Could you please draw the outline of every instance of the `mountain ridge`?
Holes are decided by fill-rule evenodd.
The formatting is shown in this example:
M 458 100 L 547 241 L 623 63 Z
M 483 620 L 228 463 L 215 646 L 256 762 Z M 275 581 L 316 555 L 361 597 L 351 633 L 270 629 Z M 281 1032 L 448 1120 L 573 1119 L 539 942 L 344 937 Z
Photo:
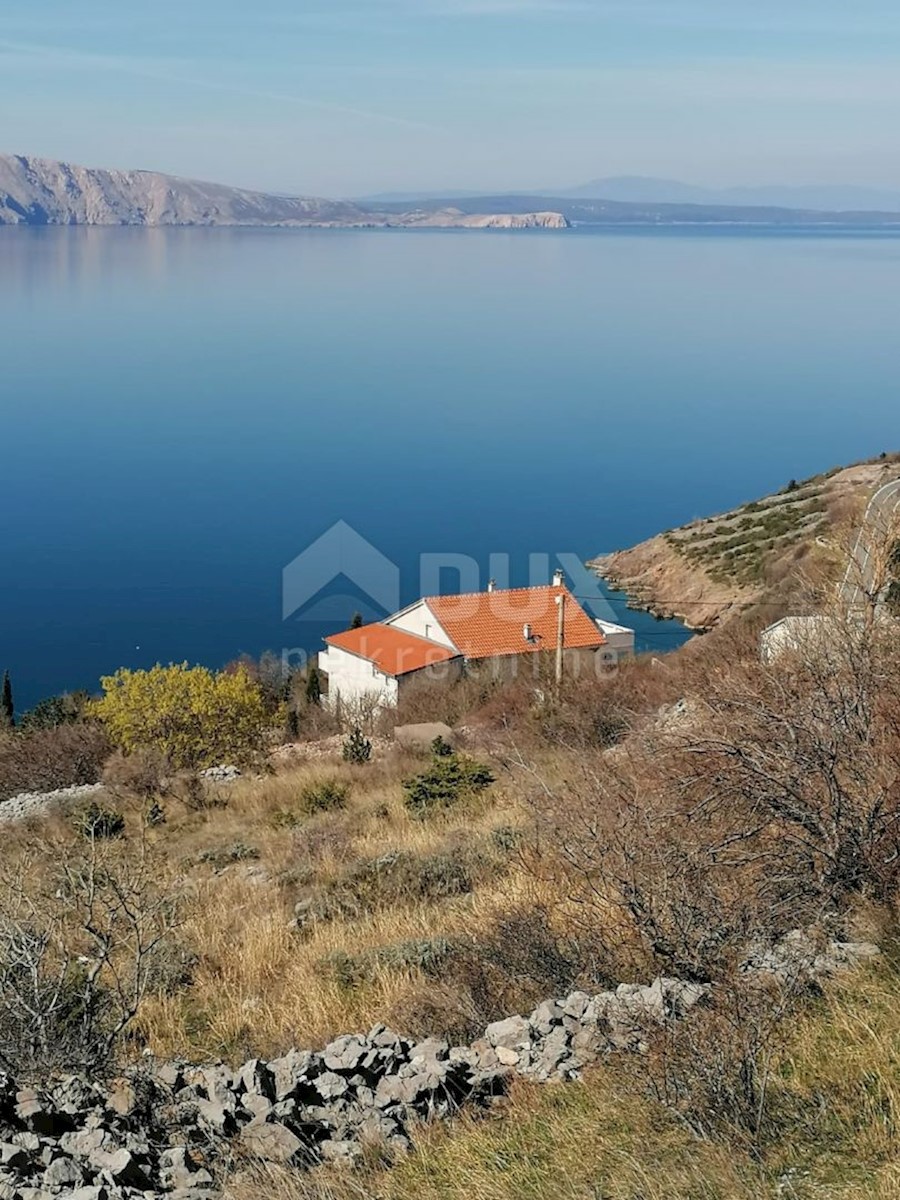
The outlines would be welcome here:
M 201 226 L 322 227 L 357 228 L 380 227 L 497 228 L 566 228 L 567 220 L 555 212 L 478 213 L 434 205 L 424 211 L 380 212 L 345 201 L 311 197 L 288 197 L 171 176 L 156 172 L 109 170 L 20 155 L 0 155 L 0 225 Z
M 632 203 L 691 204 L 726 206 L 774 207 L 835 212 L 900 212 L 900 191 L 854 185 L 747 185 L 718 188 L 690 184 L 677 180 L 647 176 L 614 176 L 592 180 L 579 186 L 551 190 L 552 194 L 568 199 L 606 199 Z
M 396 201 L 348 201 L 309 196 L 285 196 L 141 170 L 107 170 L 29 156 L 0 154 L 0 225 L 217 226 L 349 228 L 530 229 L 562 230 L 574 225 L 654 227 L 705 226 L 900 229 L 900 210 L 827 210 L 753 204 L 703 204 L 685 200 L 670 202 L 519 193 L 406 197 Z

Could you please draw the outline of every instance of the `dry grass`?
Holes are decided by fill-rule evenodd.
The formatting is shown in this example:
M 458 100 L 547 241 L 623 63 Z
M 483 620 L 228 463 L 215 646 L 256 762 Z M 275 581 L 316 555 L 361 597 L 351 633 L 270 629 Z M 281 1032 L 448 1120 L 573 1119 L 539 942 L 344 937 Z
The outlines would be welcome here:
M 449 938 L 488 928 L 497 914 L 538 900 L 538 886 L 518 871 L 492 871 L 468 893 L 435 899 L 411 897 L 345 918 L 317 921 L 301 934 L 291 927 L 293 904 L 302 892 L 322 893 L 359 864 L 396 851 L 425 860 L 447 848 L 489 843 L 492 830 L 516 825 L 522 820 L 516 804 L 502 784 L 478 802 L 424 821 L 414 819 L 403 806 L 400 779 L 421 764 L 403 758 L 356 769 L 322 764 L 231 787 L 225 807 L 195 812 L 177 804 L 167 806 L 167 822 L 154 834 L 162 846 L 171 846 L 193 894 L 182 936 L 196 958 L 190 988 L 150 998 L 141 1015 L 139 1032 L 156 1054 L 232 1058 L 279 1053 L 290 1047 L 319 1045 L 341 1032 L 365 1028 L 397 1012 L 430 982 L 419 968 L 374 969 L 364 981 L 349 987 L 327 967 L 336 954 L 359 955 L 378 948 L 440 936 Z M 306 818 L 297 806 L 298 795 L 312 780 L 337 777 L 351 785 L 347 809 Z
M 235 1179 L 227 1193 L 229 1200 L 249 1200 L 263 1193 L 272 1200 L 477 1200 L 735 1200 L 754 1200 L 768 1193 L 762 1172 L 724 1147 L 697 1143 L 685 1130 L 653 1105 L 620 1093 L 610 1072 L 600 1071 L 581 1084 L 547 1086 L 519 1084 L 501 1111 L 482 1120 L 460 1119 L 450 1127 L 424 1130 L 413 1153 L 387 1171 L 321 1172 L 309 1178 L 269 1171 L 264 1178 L 252 1175 Z
M 422 757 L 393 752 L 368 765 L 354 768 L 335 758 L 290 766 L 279 773 L 210 789 L 202 806 L 189 791 L 157 799 L 165 820 L 148 823 L 151 802 L 120 798 L 127 831 L 114 847 L 126 859 L 143 836 L 151 845 L 165 883 L 185 896 L 185 918 L 171 950 L 171 971 L 143 1004 L 129 1044 L 134 1049 L 197 1060 L 274 1055 L 294 1046 L 320 1046 L 336 1035 L 386 1021 L 407 1033 L 433 1032 L 462 1037 L 500 1015 L 503 1005 L 526 1007 L 542 998 L 514 977 L 520 966 L 514 961 L 481 983 L 479 1003 L 468 994 L 461 966 L 452 980 L 438 980 L 433 970 L 389 951 L 438 939 L 469 948 L 484 941 L 510 915 L 561 907 L 548 888 L 519 865 L 514 832 L 525 820 L 520 781 L 502 762 L 491 763 L 499 781 L 480 797 L 421 820 L 404 807 L 402 780 L 425 765 Z M 7 831 L 0 855 L 14 857 L 27 851 L 34 880 L 80 841 L 73 819 L 59 815 Z M 296 930 L 291 924 L 297 899 L 353 893 L 354 872 L 398 851 L 404 861 L 388 886 L 364 877 L 358 902 Z M 345 807 L 309 815 L 303 792 L 330 779 L 348 788 Z M 365 964 L 359 978 L 337 969 L 348 959 Z M 562 767 L 547 753 L 547 771 L 555 778 Z
M 801 1019 L 781 1067 L 781 1081 L 776 1096 L 776 1116 L 790 1137 L 781 1137 L 768 1154 L 773 1163 L 797 1178 L 794 1187 L 798 1200 L 820 1196 L 844 1200 L 893 1200 L 900 1195 L 900 1150 L 898 1144 L 900 1113 L 900 974 L 894 964 L 833 983 L 819 1008 Z
M 320 1171 L 308 1176 L 268 1171 L 264 1178 L 251 1174 L 234 1178 L 227 1194 L 231 1200 L 254 1200 L 260 1193 L 276 1200 L 636 1200 L 895 1200 L 900 1194 L 900 1162 L 896 1128 L 900 1097 L 900 974 L 891 966 L 844 979 L 831 986 L 825 999 L 801 1019 L 779 1067 L 770 1140 L 754 1158 L 738 1147 L 700 1141 L 654 1103 L 624 1091 L 613 1063 L 577 1084 L 544 1087 L 518 1084 L 503 1109 L 483 1119 L 468 1117 L 442 1127 L 423 1129 L 413 1153 L 388 1170 L 371 1167 L 351 1172 Z

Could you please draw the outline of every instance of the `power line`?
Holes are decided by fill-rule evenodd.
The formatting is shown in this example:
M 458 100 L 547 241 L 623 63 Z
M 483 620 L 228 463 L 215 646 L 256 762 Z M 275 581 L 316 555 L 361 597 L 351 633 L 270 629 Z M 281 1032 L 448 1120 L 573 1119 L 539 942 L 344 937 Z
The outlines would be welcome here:
M 667 604 L 690 605 L 704 607 L 710 607 L 716 603 L 710 600 L 687 600 L 668 598 L 660 598 L 653 596 L 652 604 Z M 763 607 L 780 608 L 784 607 L 784 601 L 764 601 L 748 600 L 748 606 L 757 607 Z M 632 611 L 649 611 L 639 605 L 629 606 L 626 601 L 616 601 L 604 596 L 604 601 L 612 606 L 618 605 Z M 597 595 L 575 595 L 576 599 L 587 601 L 597 601 Z

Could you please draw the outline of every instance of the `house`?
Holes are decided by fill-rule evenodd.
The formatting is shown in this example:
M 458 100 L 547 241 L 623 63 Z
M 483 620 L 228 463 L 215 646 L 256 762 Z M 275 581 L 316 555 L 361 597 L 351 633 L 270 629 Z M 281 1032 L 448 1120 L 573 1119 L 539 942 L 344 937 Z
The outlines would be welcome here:
M 451 681 L 476 671 L 489 671 L 496 678 L 513 678 L 528 658 L 542 652 L 558 653 L 562 669 L 570 674 L 612 666 L 621 657 L 633 653 L 634 633 L 626 627 L 593 620 L 565 586 L 559 573 L 550 586 L 500 590 L 491 584 L 486 592 L 424 598 L 379 622 L 329 636 L 317 663 L 326 676 L 329 702 L 373 699 L 381 706 L 395 706 L 403 689 L 423 680 Z
M 806 615 L 788 615 L 764 629 L 760 637 L 760 658 L 766 664 L 774 663 L 788 653 L 809 659 L 815 657 L 826 662 L 844 653 L 847 646 L 864 637 L 869 624 L 864 614 L 856 610 L 843 613 L 821 613 Z M 871 609 L 871 618 L 880 627 L 889 628 L 895 620 L 883 604 Z
M 760 651 L 762 662 L 772 663 L 786 653 L 802 653 L 820 645 L 826 635 L 828 622 L 820 613 L 810 615 L 791 615 L 783 618 L 764 629 L 760 639 Z

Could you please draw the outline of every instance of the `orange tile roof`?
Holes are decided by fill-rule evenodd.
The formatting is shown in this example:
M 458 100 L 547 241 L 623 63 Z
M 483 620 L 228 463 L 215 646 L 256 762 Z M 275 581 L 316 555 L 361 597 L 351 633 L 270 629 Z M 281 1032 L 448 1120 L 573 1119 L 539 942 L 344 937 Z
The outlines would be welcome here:
M 454 651 L 418 636 L 378 623 L 374 623 L 324 638 L 327 644 L 347 651 L 371 662 L 385 675 L 396 677 L 458 657 Z
M 558 596 L 565 595 L 564 628 L 564 645 L 566 649 L 595 648 L 605 644 L 606 639 L 569 590 L 559 585 L 427 598 L 427 604 L 452 641 L 466 658 L 474 659 L 555 649 L 557 644 Z M 532 627 L 533 639 L 529 644 L 522 636 L 525 623 Z

